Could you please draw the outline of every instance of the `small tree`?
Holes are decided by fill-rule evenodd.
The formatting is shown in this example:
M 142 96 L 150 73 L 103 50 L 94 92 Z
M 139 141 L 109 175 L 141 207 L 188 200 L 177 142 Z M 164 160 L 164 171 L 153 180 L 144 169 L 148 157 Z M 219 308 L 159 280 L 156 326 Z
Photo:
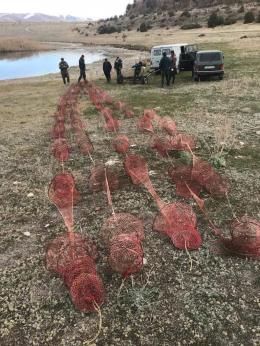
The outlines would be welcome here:
M 147 26 L 145 22 L 142 22 L 140 26 L 140 32 L 147 32 L 148 30 Z
M 245 13 L 244 20 L 244 24 L 251 23 L 255 21 L 255 17 L 253 12 L 251 11 L 249 11 Z
M 218 13 L 213 12 L 208 19 L 208 26 L 209 28 L 213 28 L 219 25 L 219 18 L 217 14 Z

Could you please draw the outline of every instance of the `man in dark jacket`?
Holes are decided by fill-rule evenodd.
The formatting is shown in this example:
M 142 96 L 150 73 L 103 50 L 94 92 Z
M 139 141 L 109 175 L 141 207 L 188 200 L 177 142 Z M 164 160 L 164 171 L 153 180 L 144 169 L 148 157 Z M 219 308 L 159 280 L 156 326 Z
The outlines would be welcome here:
M 117 57 L 114 63 L 114 69 L 116 70 L 117 76 L 117 83 L 121 83 L 122 81 L 122 74 L 121 69 L 122 71 L 123 65 L 122 60 L 118 57 Z
M 79 60 L 79 63 L 80 75 L 78 79 L 78 84 L 82 78 L 83 78 L 86 83 L 86 71 L 85 73 L 86 67 L 84 58 L 84 54 L 83 56 L 82 54 Z
M 161 86 L 164 87 L 164 81 L 166 77 L 167 86 L 171 85 L 170 84 L 170 77 L 171 61 L 167 56 L 166 52 L 163 52 L 163 56 L 160 61 L 159 67 L 161 72 Z
M 59 64 L 59 68 L 61 72 L 62 80 L 63 78 L 63 82 L 65 85 L 67 80 L 67 83 L 70 83 L 70 80 L 68 70 L 69 66 L 67 62 L 63 59 L 65 58 L 61 58 L 61 60 Z
M 137 79 L 141 73 L 143 65 L 142 61 L 139 61 L 139 62 L 132 66 L 132 67 L 134 70 L 134 82 L 135 84 Z
M 112 66 L 111 64 L 107 59 L 106 57 L 105 60 L 103 63 L 103 71 L 107 80 L 108 84 L 111 80 L 111 74 Z

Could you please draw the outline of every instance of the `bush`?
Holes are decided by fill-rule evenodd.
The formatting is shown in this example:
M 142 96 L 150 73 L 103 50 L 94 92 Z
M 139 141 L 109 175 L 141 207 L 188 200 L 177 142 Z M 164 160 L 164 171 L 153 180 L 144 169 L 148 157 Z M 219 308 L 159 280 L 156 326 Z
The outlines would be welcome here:
M 244 20 L 244 24 L 251 23 L 255 21 L 255 17 L 253 12 L 251 11 L 249 11 L 245 13 Z
M 213 12 L 208 19 L 208 26 L 209 28 L 213 28 L 217 26 L 222 25 L 224 24 L 224 20 L 223 16 L 218 16 L 216 12 Z
M 186 10 L 187 11 L 181 12 L 183 13 L 179 16 L 182 17 L 191 17 L 191 16 L 190 12 Z
M 256 23 L 260 23 L 260 13 L 259 11 L 257 18 L 256 19 Z
M 110 25 L 101 25 L 97 30 L 98 34 L 109 34 L 117 32 L 120 32 L 118 27 L 117 27 Z
M 173 17 L 175 15 L 174 11 L 171 10 L 169 11 L 168 12 L 169 17 Z
M 142 22 L 140 26 L 140 32 L 146 32 L 150 29 L 149 28 L 146 24 L 145 22 Z
M 222 24 L 227 25 L 231 25 L 236 23 L 237 21 L 237 19 L 236 18 L 232 16 L 229 16 L 224 19 L 224 23 Z
M 190 24 L 185 24 L 181 26 L 181 29 L 184 30 L 195 29 L 203 27 L 198 23 L 188 23 Z

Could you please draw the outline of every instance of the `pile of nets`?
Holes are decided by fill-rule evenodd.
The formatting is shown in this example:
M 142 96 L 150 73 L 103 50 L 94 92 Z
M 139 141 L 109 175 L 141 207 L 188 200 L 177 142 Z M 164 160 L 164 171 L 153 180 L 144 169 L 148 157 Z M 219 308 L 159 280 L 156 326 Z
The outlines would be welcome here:
M 112 270 L 121 274 L 125 277 L 140 271 L 143 266 L 143 258 L 144 256 L 141 242 L 144 237 L 144 231 L 143 222 L 131 214 L 127 213 L 114 213 L 105 223 L 102 228 L 102 234 L 103 240 L 109 252 L 108 260 Z
M 105 297 L 105 292 L 102 281 L 97 273 L 95 262 L 98 254 L 95 246 L 89 239 L 85 238 L 78 234 L 72 233 L 67 233 L 56 238 L 51 242 L 47 248 L 46 255 L 46 265 L 47 269 L 59 275 L 69 289 L 71 298 L 73 303 L 77 309 L 83 312 L 89 312 L 96 311 L 98 307 L 103 304 Z
M 226 180 L 217 172 L 214 169 L 210 164 L 203 160 L 194 156 L 193 163 L 192 165 L 180 165 L 170 169 L 168 174 L 176 186 L 176 194 L 180 196 L 188 198 L 192 197 L 191 190 L 197 195 L 203 190 L 206 191 L 215 197 L 222 197 L 226 196 L 229 190 L 229 186 Z
M 159 213 L 155 219 L 153 229 L 170 237 L 175 247 L 183 250 L 187 249 L 191 250 L 198 249 L 202 243 L 201 237 L 196 227 L 196 216 L 192 209 L 192 207 L 183 203 L 177 203 L 165 204 L 159 197 L 154 189 L 149 177 L 146 161 L 141 157 L 137 155 L 128 155 L 125 160 L 125 169 L 127 173 L 131 178 L 132 182 L 136 185 L 144 185 L 152 196 L 158 207 Z

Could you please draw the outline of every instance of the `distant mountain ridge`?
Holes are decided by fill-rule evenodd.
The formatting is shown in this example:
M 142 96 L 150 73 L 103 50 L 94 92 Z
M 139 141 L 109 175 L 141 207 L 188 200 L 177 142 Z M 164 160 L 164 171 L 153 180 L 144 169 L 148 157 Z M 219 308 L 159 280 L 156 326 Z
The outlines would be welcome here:
M 40 13 L 0 13 L 0 22 L 78 22 L 87 21 L 91 20 L 87 18 L 82 18 L 74 16 L 69 15 L 65 16 L 58 16 L 48 15 Z

